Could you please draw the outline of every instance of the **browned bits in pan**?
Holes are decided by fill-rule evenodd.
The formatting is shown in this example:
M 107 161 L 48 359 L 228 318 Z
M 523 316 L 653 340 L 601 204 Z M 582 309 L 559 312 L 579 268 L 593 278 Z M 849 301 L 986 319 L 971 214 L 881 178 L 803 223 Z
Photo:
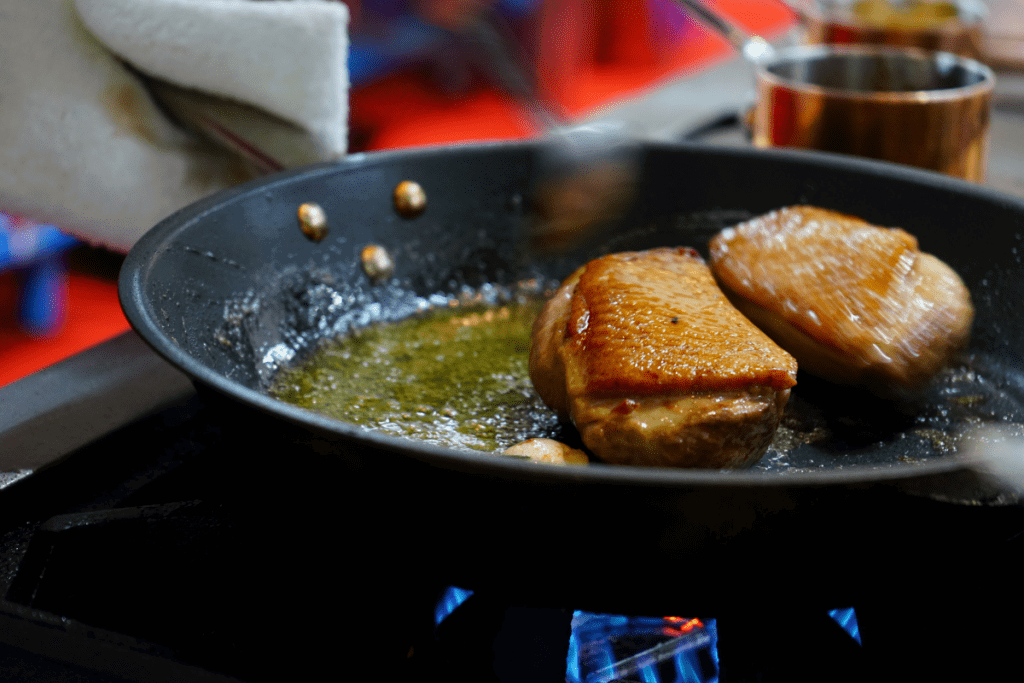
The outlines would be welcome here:
M 399 183 L 395 188 L 393 196 L 395 207 L 400 216 L 407 218 L 413 218 L 421 214 L 425 210 L 427 201 L 425 192 L 419 184 L 413 181 L 406 180 Z
M 300 227 L 305 235 L 310 239 L 317 242 L 322 240 L 327 235 L 328 229 L 328 223 L 326 213 L 320 205 L 312 202 L 307 202 L 300 205 L 297 212 Z
M 371 244 L 364 247 L 361 252 L 361 260 L 364 271 L 372 280 L 376 280 L 385 279 L 391 276 L 394 271 L 394 262 L 387 250 L 378 245 Z

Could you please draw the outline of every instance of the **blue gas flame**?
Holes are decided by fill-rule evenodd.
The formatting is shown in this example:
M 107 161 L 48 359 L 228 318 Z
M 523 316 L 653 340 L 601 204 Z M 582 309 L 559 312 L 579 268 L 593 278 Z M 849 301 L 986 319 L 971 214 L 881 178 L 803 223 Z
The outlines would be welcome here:
M 830 610 L 829 615 L 860 645 L 862 644 L 855 612 L 853 608 L 844 608 L 840 609 Z
M 598 614 L 578 611 L 574 613 L 567 660 L 566 679 L 567 683 L 602 683 L 618 678 L 632 678 L 648 683 L 717 683 L 719 668 L 716 625 L 714 620 L 693 623 L 676 617 L 654 618 Z M 627 633 L 631 631 L 657 635 L 652 646 L 623 660 L 613 650 L 610 635 Z M 452 586 L 445 591 L 435 608 L 435 624 L 439 624 L 471 595 L 472 591 Z M 829 615 L 860 645 L 861 640 L 854 608 L 829 610 Z M 581 665 L 581 659 L 586 661 L 586 671 Z
M 453 586 L 449 586 L 442 595 L 435 607 L 434 613 L 435 625 L 438 625 L 472 594 L 472 591 Z

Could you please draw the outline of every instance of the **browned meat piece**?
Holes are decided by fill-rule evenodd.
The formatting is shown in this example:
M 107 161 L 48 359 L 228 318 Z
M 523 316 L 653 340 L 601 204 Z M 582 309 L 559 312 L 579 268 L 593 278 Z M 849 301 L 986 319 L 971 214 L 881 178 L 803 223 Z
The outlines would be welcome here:
M 883 397 L 899 397 L 915 393 L 967 343 L 974 314 L 968 290 L 954 271 L 936 257 L 919 251 L 916 238 L 899 228 L 879 228 L 860 219 L 815 207 L 797 206 L 775 211 L 724 231 L 710 242 L 711 268 L 726 294 L 741 311 L 797 358 L 802 369 L 835 382 L 865 387 Z
M 531 380 L 544 401 L 576 425 L 588 449 L 606 461 L 621 464 L 720 468 L 749 466 L 762 455 L 770 443 L 795 380 L 797 363 L 726 301 L 705 263 L 692 249 L 662 249 L 614 254 L 591 261 L 571 275 L 547 304 L 534 325 L 530 362 Z

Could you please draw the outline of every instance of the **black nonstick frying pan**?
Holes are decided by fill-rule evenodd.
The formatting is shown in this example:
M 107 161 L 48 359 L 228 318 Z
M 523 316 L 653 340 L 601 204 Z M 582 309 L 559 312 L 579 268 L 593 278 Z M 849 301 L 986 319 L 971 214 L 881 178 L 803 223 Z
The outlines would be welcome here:
M 1016 497 L 978 476 L 950 445 L 965 428 L 987 422 L 1024 425 L 1024 334 L 1022 245 L 1024 202 L 965 182 L 897 165 L 794 151 L 659 145 L 645 146 L 638 202 L 622 224 L 569 254 L 536 253 L 527 248 L 531 219 L 528 191 L 535 148 L 529 142 L 354 155 L 342 163 L 303 168 L 228 190 L 173 214 L 142 238 L 128 256 L 120 280 L 121 303 L 132 326 L 156 350 L 230 410 L 252 411 L 253 428 L 294 431 L 294 453 L 242 453 L 239 465 L 306 467 L 321 496 L 359 498 L 361 516 L 333 525 L 331 542 L 343 543 L 346 525 L 373 525 L 408 546 L 410 563 L 434 568 L 464 587 L 488 585 L 581 608 L 658 603 L 687 584 L 702 585 L 716 595 L 742 593 L 766 568 L 789 589 L 754 592 L 765 600 L 814 595 L 851 600 L 857 591 L 893 588 L 893 575 L 915 575 L 955 558 L 985 552 L 1003 531 L 992 520 L 1016 504 Z M 925 415 L 803 376 L 794 394 L 831 424 L 831 437 L 795 448 L 783 465 L 733 472 L 631 468 L 596 464 L 580 468 L 546 466 L 376 434 L 278 402 L 264 392 L 279 363 L 304 354 L 322 338 L 368 320 L 400 318 L 413 310 L 416 297 L 451 295 L 489 283 L 509 287 L 528 280 L 558 281 L 587 259 L 603 252 L 671 244 L 705 249 L 708 238 L 721 228 L 762 212 L 801 202 L 854 214 L 876 224 L 902 227 L 917 236 L 923 249 L 949 262 L 967 283 L 978 311 L 966 366 L 934 391 L 951 400 Z M 426 191 L 426 210 L 411 219 L 395 211 L 391 192 L 403 180 L 416 180 Z M 306 201 L 322 205 L 331 227 L 324 241 L 310 241 L 298 227 L 295 210 Z M 394 274 L 382 281 L 371 280 L 360 265 L 360 250 L 369 243 L 381 245 L 394 257 Z

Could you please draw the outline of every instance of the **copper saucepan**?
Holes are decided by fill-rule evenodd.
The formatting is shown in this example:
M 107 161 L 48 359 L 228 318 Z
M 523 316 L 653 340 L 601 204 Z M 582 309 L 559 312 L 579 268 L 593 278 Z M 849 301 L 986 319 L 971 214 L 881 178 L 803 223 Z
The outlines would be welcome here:
M 928 52 L 915 49 L 866 46 L 808 45 L 783 49 L 757 64 L 757 98 L 752 123 L 754 144 L 761 147 L 782 146 L 845 153 L 916 166 L 979 182 L 984 180 L 994 74 L 982 63 L 945 52 Z
M 850 154 L 916 166 L 979 182 L 984 179 L 992 92 L 995 78 L 990 68 L 975 60 L 945 52 L 928 51 L 917 48 L 868 45 L 805 45 L 776 49 L 761 37 L 750 35 L 697 0 L 678 0 L 704 22 L 728 39 L 756 70 L 757 97 L 751 118 L 754 144 L 760 147 L 784 146 Z

